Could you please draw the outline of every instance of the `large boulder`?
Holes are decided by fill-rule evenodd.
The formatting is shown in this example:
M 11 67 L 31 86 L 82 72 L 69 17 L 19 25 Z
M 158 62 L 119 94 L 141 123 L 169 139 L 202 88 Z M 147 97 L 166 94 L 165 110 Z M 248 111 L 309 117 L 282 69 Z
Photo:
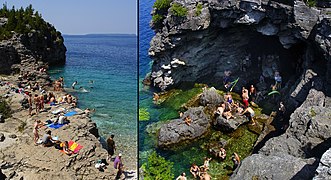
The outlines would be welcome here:
M 314 158 L 306 159 L 297 158 L 290 155 L 285 154 L 281 154 L 269 156 L 258 154 L 253 154 L 243 160 L 241 164 L 239 169 L 232 175 L 230 179 L 234 180 L 253 179 L 280 179 L 307 180 L 312 178 L 314 174 L 314 170 L 317 166 L 317 162 Z
M 209 120 L 203 110 L 204 110 L 203 107 L 195 107 L 189 109 L 184 113 L 183 118 L 188 116 L 192 119 L 192 123 L 189 125 L 186 124 L 183 119 L 178 119 L 172 120 L 168 123 L 161 126 L 158 137 L 158 146 L 160 147 L 164 147 L 180 143 L 181 142 L 188 140 L 192 140 L 202 136 L 204 134 L 205 134 L 210 126 Z
M 217 92 L 215 88 L 213 87 L 209 88 L 208 90 L 208 88 L 204 89 L 204 90 L 200 97 L 200 104 L 204 106 L 208 105 L 209 104 L 214 105 L 218 105 L 223 101 L 224 101 L 223 97 L 219 94 Z
M 241 116 L 237 116 L 235 119 L 231 119 L 227 120 L 227 119 L 221 116 L 218 116 L 216 119 L 216 126 L 225 131 L 234 131 L 241 125 L 249 121 L 246 117 Z

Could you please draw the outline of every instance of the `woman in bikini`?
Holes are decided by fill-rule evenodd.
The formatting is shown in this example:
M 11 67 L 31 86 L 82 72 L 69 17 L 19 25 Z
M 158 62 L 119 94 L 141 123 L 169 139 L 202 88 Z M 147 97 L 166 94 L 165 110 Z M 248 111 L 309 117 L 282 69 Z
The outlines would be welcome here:
M 38 131 L 40 127 L 41 127 L 45 124 L 41 123 L 41 121 L 40 120 L 36 120 L 33 127 L 34 140 L 34 144 L 37 145 L 37 140 L 38 142 L 39 136 Z
M 199 177 L 200 172 L 200 168 L 194 163 L 193 163 L 190 169 L 191 174 L 194 176 L 195 179 L 198 175 Z

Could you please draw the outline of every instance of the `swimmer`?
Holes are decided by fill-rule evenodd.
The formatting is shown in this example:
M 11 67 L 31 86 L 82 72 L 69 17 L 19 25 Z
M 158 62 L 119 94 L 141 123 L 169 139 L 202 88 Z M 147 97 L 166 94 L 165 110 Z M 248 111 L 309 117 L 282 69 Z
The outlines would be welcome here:
M 73 88 L 71 89 L 75 89 L 75 85 L 79 82 L 76 81 L 74 82 L 73 83 L 71 87 Z

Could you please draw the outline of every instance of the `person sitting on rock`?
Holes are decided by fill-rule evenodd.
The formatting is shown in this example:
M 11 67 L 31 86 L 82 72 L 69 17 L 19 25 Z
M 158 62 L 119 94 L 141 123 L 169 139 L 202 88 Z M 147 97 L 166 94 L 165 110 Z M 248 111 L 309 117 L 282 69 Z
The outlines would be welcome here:
M 219 156 L 220 160 L 224 161 L 222 160 L 225 160 L 226 156 L 226 150 L 224 148 L 220 148 L 220 151 L 218 153 L 218 158 Z
M 232 107 L 234 103 L 232 96 L 230 92 L 227 92 L 226 96 L 225 97 L 226 102 L 230 104 L 228 105 L 232 105 L 230 106 Z
M 234 152 L 232 156 L 232 160 L 234 164 L 233 169 L 234 171 L 240 164 L 240 159 L 237 153 Z
M 232 115 L 231 111 L 226 111 L 222 113 L 224 114 L 223 115 L 226 119 L 227 120 L 231 119 L 232 117 L 232 119 L 236 118 Z
M 189 115 L 185 117 L 184 120 L 187 125 L 188 125 L 189 127 L 192 122 L 192 120 Z
M 190 168 L 190 173 L 195 177 L 193 178 L 197 178 L 200 174 L 200 168 L 194 163 L 193 163 Z
M 225 109 L 225 104 L 226 103 L 222 102 L 221 103 L 215 112 L 217 114 L 221 116 L 222 116 Z
M 252 121 L 252 125 L 255 125 L 255 121 L 254 118 L 255 113 L 253 109 L 251 107 L 247 107 L 240 115 L 244 115 L 250 120 L 248 121 Z
M 42 142 L 44 147 L 48 147 L 53 146 L 55 142 L 59 142 L 55 140 L 54 140 L 51 135 L 51 131 L 49 129 L 44 135 L 42 139 Z
M 68 155 L 74 154 L 72 153 L 74 152 L 70 150 L 69 147 L 68 141 L 64 141 L 66 142 L 61 142 L 60 145 L 61 149 L 62 147 L 63 152 L 67 154 Z

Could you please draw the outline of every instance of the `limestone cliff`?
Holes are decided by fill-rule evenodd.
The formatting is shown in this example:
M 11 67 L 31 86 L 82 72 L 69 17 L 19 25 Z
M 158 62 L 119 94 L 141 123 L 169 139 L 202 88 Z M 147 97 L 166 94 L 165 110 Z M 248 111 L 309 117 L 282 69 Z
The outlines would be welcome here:
M 151 24 L 156 33 L 150 44 L 149 54 L 153 61 L 151 77 L 151 85 L 163 90 L 183 84 L 201 82 L 220 86 L 225 70 L 230 70 L 234 78 L 241 77 L 240 85 L 258 81 L 261 73 L 266 80 L 273 78 L 274 71 L 280 71 L 286 81 L 292 78 L 297 78 L 304 70 L 311 68 L 318 72 L 318 76 L 324 76 L 323 82 L 331 83 L 330 66 L 331 28 L 329 10 L 325 8 L 308 7 L 303 1 L 289 1 L 285 4 L 277 1 L 237 0 L 224 1 L 212 0 L 173 0 L 162 22 L 158 23 L 152 22 Z M 173 4 L 178 4 L 186 9 L 187 14 L 179 17 L 172 9 Z M 151 15 L 155 15 L 159 12 L 155 8 Z

